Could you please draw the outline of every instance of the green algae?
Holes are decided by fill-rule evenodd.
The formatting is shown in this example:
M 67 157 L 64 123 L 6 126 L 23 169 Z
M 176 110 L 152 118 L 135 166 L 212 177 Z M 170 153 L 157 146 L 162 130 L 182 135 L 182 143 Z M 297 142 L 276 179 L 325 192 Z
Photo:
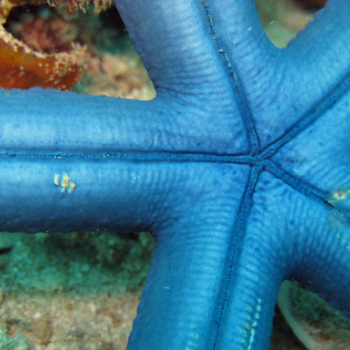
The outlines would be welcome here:
M 147 233 L 142 233 L 138 235 L 132 234 L 93 233 L 51 234 L 40 233 L 36 234 L 15 233 L 0 233 L 0 251 L 4 252 L 0 257 L 0 267 L 1 275 L 0 286 L 4 292 L 23 292 L 27 293 L 46 292 L 68 292 L 73 291 L 81 293 L 104 292 L 113 290 L 117 292 L 140 291 L 145 283 L 145 279 L 150 268 L 151 256 L 153 248 L 153 238 Z
M 0 328 L 0 350 L 27 350 L 30 348 L 29 347 L 24 340 L 21 335 L 22 334 L 17 334 L 12 338 L 7 335 L 7 331 L 8 332 L 5 328 L 1 327 Z

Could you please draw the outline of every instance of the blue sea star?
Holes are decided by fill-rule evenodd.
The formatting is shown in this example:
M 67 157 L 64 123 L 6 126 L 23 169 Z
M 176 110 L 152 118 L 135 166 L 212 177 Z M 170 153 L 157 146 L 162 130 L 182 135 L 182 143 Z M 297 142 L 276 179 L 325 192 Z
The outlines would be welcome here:
M 157 91 L 157 97 L 149 102 L 87 96 L 52 90 L 0 91 L 0 138 L 1 142 L 0 207 L 1 230 L 35 232 L 98 230 L 151 231 L 156 240 L 152 266 L 129 340 L 128 349 L 241 349 L 258 350 L 267 349 L 278 289 L 284 279 L 293 278 L 317 292 L 334 306 L 350 315 L 350 230 L 349 226 L 350 186 L 350 51 L 347 42 L 350 35 L 350 3 L 346 0 L 333 0 L 285 50 L 276 49 L 265 36 L 257 15 L 253 0 L 116 0 L 116 4 Z

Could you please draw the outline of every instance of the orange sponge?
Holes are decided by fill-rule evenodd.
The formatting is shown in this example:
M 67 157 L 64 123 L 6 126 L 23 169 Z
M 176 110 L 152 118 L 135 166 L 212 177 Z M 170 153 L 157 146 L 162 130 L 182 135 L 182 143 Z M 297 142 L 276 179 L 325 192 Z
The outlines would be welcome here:
M 81 75 L 84 65 L 85 49 L 77 45 L 73 45 L 72 51 L 52 54 L 46 54 L 35 51 L 6 31 L 3 26 L 12 7 L 25 4 L 38 4 L 41 0 L 10 0 L 0 0 L 0 87 L 8 89 L 15 88 L 27 89 L 31 87 L 37 86 L 45 88 L 54 88 L 62 90 L 68 90 L 77 83 Z

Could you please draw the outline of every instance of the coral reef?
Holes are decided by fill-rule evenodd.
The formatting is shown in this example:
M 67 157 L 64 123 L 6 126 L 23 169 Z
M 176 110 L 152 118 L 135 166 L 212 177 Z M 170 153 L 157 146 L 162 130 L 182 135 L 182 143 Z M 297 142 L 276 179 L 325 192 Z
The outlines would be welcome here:
M 89 59 L 88 67 L 80 85 L 75 88 L 75 91 L 96 95 L 105 95 L 111 97 L 119 97 L 131 99 L 146 100 L 152 99 L 155 95 L 155 91 L 151 83 L 148 78 L 147 74 L 141 66 L 141 62 L 138 56 L 131 54 L 128 56 L 117 54 L 113 55 L 107 52 L 101 55 L 97 55 L 93 53 L 88 53 Z
M 65 1 L 59 0 L 48 0 L 48 4 L 53 7 L 63 10 L 64 13 L 71 15 L 76 15 L 78 11 L 82 11 L 86 14 L 86 8 L 87 8 L 89 4 L 93 4 L 96 13 L 107 10 L 113 3 L 113 0 L 63 0 Z
M 279 307 L 288 323 L 293 330 L 295 334 L 305 346 L 308 350 L 326 350 L 349 349 L 350 345 L 350 320 L 342 314 L 341 310 L 335 310 L 325 301 L 321 299 L 315 294 L 310 292 L 295 282 L 288 281 L 284 281 L 279 292 L 278 303 Z
M 115 8 L 100 13 L 110 5 L 110 1 L 94 1 L 94 5 L 89 5 L 89 1 L 49 1 L 50 7 L 46 4 L 41 6 L 43 0 L 31 0 L 14 3 L 0 0 L 0 59 L 3 64 L 0 68 L 0 87 L 25 89 L 35 86 L 47 88 L 52 87 L 63 90 L 74 88 L 76 92 L 146 100 L 152 99 L 155 95 L 154 89 L 140 60 L 133 49 L 133 45 L 123 32 L 124 26 Z M 108 11 L 112 11 L 113 23 L 108 23 L 109 17 Z M 86 22 L 86 15 L 91 19 Z
M 124 350 L 140 298 L 140 293 L 150 266 L 150 256 L 153 249 L 153 240 L 147 232 L 139 235 L 129 234 L 119 235 L 111 233 L 102 233 L 48 234 L 40 233 L 35 235 L 2 233 L 0 237 L 0 269 L 2 277 L 0 283 L 0 306 L 1 310 L 0 327 L 8 329 L 8 336 L 17 340 L 15 335 L 20 332 L 32 350 L 36 349 L 59 350 L 76 350 L 81 349 L 92 350 L 103 349 Z
M 132 291 L 140 291 L 143 286 L 149 268 L 151 255 L 153 248 L 153 240 L 149 234 L 145 233 L 138 235 L 118 235 L 114 233 L 77 233 L 69 235 L 63 234 L 51 234 L 41 233 L 33 236 L 22 234 L 17 235 L 2 233 L 0 239 L 0 269 L 2 273 L 0 288 L 9 291 L 31 293 L 43 292 L 50 293 L 75 291 L 83 294 L 90 293 L 106 293 L 112 290 L 116 292 L 124 293 Z
M 12 9 L 19 5 L 32 4 L 36 5 L 43 2 L 40 0 L 14 1 L 0 0 L 0 59 L 1 63 L 0 72 L 0 87 L 8 89 L 15 88 L 27 89 L 34 86 L 64 90 L 69 89 L 77 83 L 81 75 L 82 70 L 85 64 L 85 49 L 78 45 L 73 45 L 71 48 L 65 47 L 61 53 L 55 46 L 62 32 L 65 23 L 63 19 L 50 23 L 44 20 L 38 21 L 30 20 L 17 27 L 17 32 L 21 32 L 22 41 L 7 30 L 4 27 Z M 50 50 L 47 51 L 49 45 Z

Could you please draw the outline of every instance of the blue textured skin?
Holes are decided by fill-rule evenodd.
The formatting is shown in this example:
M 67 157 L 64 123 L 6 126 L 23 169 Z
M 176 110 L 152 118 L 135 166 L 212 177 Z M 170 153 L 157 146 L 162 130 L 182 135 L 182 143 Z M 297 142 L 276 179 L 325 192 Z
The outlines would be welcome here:
M 350 2 L 346 0 L 330 0 L 325 10 L 319 12 L 313 22 L 284 50 L 277 49 L 267 39 L 261 26 L 252 0 L 116 0 L 118 8 L 157 91 L 157 98 L 149 102 L 128 101 L 113 98 L 85 96 L 52 90 L 0 91 L 0 158 L 0 229 L 4 231 L 47 231 L 120 230 L 150 230 L 156 238 L 153 262 L 128 345 L 129 350 L 241 349 L 260 350 L 268 348 L 274 308 L 280 283 L 287 278 L 295 278 L 350 315 L 350 199 L 350 45 Z M 56 174 L 67 174 L 76 187 L 71 194 L 53 183 Z

